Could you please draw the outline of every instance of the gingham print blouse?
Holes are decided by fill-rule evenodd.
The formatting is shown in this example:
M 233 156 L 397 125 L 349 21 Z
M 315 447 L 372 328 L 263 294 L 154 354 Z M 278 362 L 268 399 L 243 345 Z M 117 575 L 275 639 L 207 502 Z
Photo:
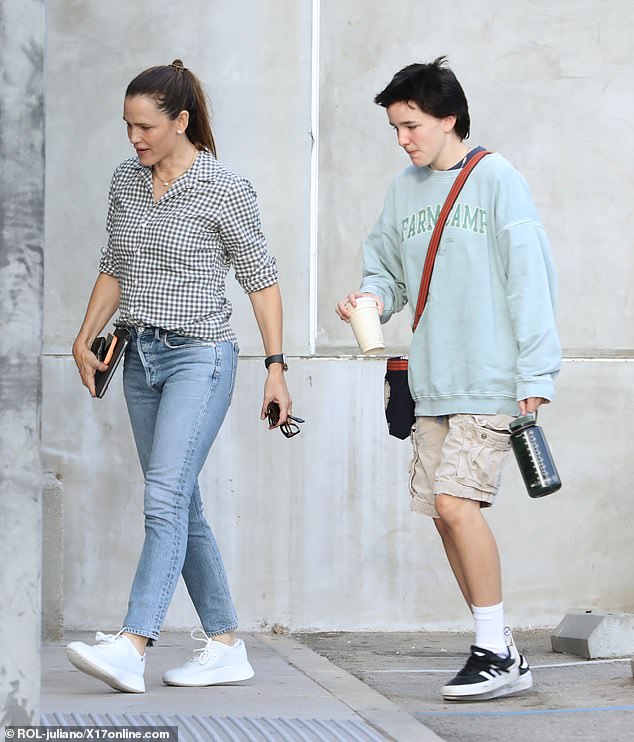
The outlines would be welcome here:
M 151 169 L 141 165 L 137 157 L 124 161 L 115 171 L 110 187 L 107 223 L 108 243 L 102 252 L 99 270 L 118 279 L 121 291 L 118 324 L 158 327 L 191 337 L 214 341 L 237 340 L 228 322 L 233 308 L 225 296 L 225 281 L 230 265 L 234 267 L 236 278 L 247 294 L 276 284 L 278 277 L 275 259 L 268 253 L 261 227 L 255 193 L 250 183 L 227 170 L 209 152 L 201 151 L 190 169 L 155 203 L 153 198 Z

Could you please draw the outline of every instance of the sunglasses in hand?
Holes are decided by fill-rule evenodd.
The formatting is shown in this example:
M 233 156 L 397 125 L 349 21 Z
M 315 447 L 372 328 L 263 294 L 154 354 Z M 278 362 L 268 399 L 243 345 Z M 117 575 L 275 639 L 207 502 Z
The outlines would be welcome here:
M 281 432 L 286 438 L 290 438 L 300 433 L 301 432 L 298 423 L 304 423 L 306 420 L 289 415 L 287 415 L 287 419 L 280 427 Z M 267 413 L 267 417 L 270 426 L 275 426 L 278 424 L 280 417 L 280 407 L 275 401 L 268 404 Z

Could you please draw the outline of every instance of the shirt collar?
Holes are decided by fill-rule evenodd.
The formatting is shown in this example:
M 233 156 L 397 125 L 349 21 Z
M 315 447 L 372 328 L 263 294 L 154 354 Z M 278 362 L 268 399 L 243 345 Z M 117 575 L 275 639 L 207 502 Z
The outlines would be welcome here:
M 204 150 L 200 150 L 189 170 L 184 177 L 175 184 L 176 187 L 172 189 L 168 192 L 170 196 L 182 191 L 186 188 L 191 187 L 198 181 L 209 181 L 213 180 L 215 171 L 217 167 L 217 161 L 211 152 Z M 143 180 L 150 191 L 152 191 L 152 174 L 151 167 L 142 165 L 137 155 L 132 163 L 139 175 Z
M 213 179 L 214 173 L 217 166 L 217 162 L 213 154 L 205 150 L 201 150 L 198 154 L 195 161 L 189 171 L 186 180 L 192 183 L 197 180 L 202 181 L 208 181 Z

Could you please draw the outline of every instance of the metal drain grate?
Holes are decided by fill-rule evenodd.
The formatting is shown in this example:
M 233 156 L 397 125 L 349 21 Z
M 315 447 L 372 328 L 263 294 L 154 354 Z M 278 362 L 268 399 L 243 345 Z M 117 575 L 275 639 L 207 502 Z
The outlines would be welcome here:
M 179 734 L 179 742 L 385 742 L 385 738 L 362 721 L 353 719 L 344 721 L 316 719 L 249 717 L 225 717 L 170 715 L 126 714 L 120 715 L 106 714 L 49 713 L 41 715 L 41 725 L 49 726 L 177 726 Z

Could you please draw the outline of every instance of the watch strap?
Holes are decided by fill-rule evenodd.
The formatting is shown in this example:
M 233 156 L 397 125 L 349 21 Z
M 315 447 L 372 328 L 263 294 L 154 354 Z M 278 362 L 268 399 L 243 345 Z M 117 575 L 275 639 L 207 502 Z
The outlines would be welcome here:
M 282 364 L 284 372 L 288 369 L 287 363 L 284 354 L 274 354 L 265 358 L 265 367 L 268 369 L 270 365 L 274 363 L 278 363 Z

